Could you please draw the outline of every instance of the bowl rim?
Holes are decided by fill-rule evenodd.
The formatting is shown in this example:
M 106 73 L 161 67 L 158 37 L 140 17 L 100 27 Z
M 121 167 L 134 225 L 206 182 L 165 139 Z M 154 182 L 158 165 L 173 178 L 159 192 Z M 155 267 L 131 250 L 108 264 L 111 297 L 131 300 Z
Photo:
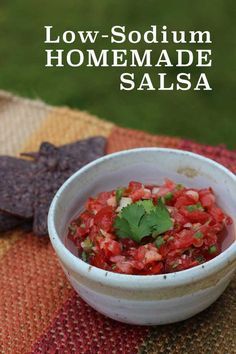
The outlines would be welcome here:
M 152 147 L 129 149 L 106 155 L 91 162 L 76 172 L 66 180 L 56 193 L 49 208 L 48 219 L 48 227 L 50 240 L 59 258 L 65 264 L 73 271 L 92 281 L 98 282 L 108 286 L 131 288 L 142 285 L 142 289 L 153 287 L 163 288 L 184 285 L 201 280 L 218 272 L 236 260 L 236 240 L 225 250 L 213 259 L 202 264 L 189 269 L 171 273 L 152 275 L 138 275 L 122 274 L 104 270 L 100 268 L 90 265 L 74 255 L 64 244 L 57 233 L 54 221 L 57 203 L 60 197 L 73 180 L 78 178 L 79 176 L 95 166 L 107 160 L 118 158 L 123 155 L 141 152 L 146 153 L 156 151 L 158 152 L 173 153 L 180 155 L 186 155 L 213 165 L 224 173 L 236 183 L 236 176 L 228 169 L 214 160 L 195 153 L 179 149 Z

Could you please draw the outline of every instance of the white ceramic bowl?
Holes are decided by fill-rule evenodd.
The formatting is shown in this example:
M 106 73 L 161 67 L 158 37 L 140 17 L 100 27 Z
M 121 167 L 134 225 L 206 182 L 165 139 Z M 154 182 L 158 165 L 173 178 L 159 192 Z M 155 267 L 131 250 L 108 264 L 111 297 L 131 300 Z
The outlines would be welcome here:
M 130 180 L 135 180 L 147 183 L 162 183 L 164 178 L 167 177 L 191 187 L 212 187 L 216 194 L 218 203 L 233 219 L 236 214 L 236 176 L 224 167 L 211 160 L 189 152 L 178 150 L 159 148 L 145 148 L 125 151 L 105 156 L 91 163 L 77 172 L 64 183 L 57 193 L 51 205 L 48 220 L 50 239 L 67 277 L 74 288 L 85 301 L 98 311 L 116 320 L 132 324 L 150 325 L 170 323 L 186 319 L 203 310 L 213 303 L 222 293 L 232 279 L 236 264 L 236 244 L 233 231 L 224 244 L 225 251 L 212 260 L 188 270 L 163 275 L 140 276 L 119 274 L 103 270 L 87 264 L 73 254 L 74 250 L 65 246 L 65 237 L 68 223 L 72 218 L 82 207 L 87 198 L 105 190 L 110 190 L 118 186 L 127 185 Z

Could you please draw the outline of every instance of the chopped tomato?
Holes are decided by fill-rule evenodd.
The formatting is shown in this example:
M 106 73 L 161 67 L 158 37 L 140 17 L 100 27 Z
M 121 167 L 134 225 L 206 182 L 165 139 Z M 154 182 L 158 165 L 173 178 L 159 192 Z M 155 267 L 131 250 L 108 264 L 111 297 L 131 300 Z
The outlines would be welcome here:
M 183 206 L 188 206 L 193 204 L 194 203 L 193 199 L 189 195 L 181 193 L 181 194 L 182 195 L 177 198 L 174 206 L 177 208 L 179 208 Z
M 117 256 L 121 254 L 122 248 L 121 244 L 118 242 L 114 240 L 110 240 L 110 241 L 105 242 L 104 247 L 104 252 L 107 258 L 108 257 Z
M 214 205 L 213 204 L 209 210 L 209 213 L 216 222 L 223 222 L 225 218 L 225 216 L 221 209 L 218 207 Z
M 154 274 L 158 274 L 162 273 L 163 267 L 163 263 L 161 262 L 157 262 L 159 263 L 156 263 L 149 268 L 147 272 L 147 274 L 154 275 Z
M 105 269 L 109 269 L 109 267 L 107 263 L 106 264 L 106 259 L 105 255 L 104 255 L 101 253 L 97 253 L 91 257 L 90 258 L 90 263 L 95 266 L 99 268 Z
M 117 262 L 116 265 L 116 270 L 121 273 L 128 274 L 134 274 L 133 271 L 133 266 L 131 262 L 127 261 L 120 261 L 122 262 Z
M 99 203 L 103 204 L 101 205 L 106 205 L 108 200 L 112 197 L 114 196 L 114 192 L 113 191 L 111 192 L 102 192 L 98 195 L 98 199 Z
M 134 191 L 130 193 L 130 196 L 133 202 L 135 202 L 142 199 L 143 197 L 144 199 L 144 195 L 145 193 L 143 188 L 141 189 L 139 189 Z
M 212 207 L 215 203 L 215 197 L 211 189 L 204 189 L 199 192 L 200 200 L 201 203 L 204 208 L 208 208 Z
M 211 218 L 211 216 L 207 213 L 203 211 L 200 210 L 190 211 L 184 207 L 181 207 L 180 209 L 180 213 L 184 216 L 185 216 L 188 221 L 192 223 L 194 223 L 198 222 L 202 224 L 210 220 Z
M 99 199 L 89 198 L 86 204 L 86 210 L 94 214 L 95 214 L 100 210 L 101 210 L 103 206 L 98 200 Z
M 139 182 L 131 181 L 128 186 L 128 190 L 130 194 L 131 193 L 143 188 L 143 184 Z
M 113 220 L 115 216 L 113 209 L 111 206 L 107 206 L 103 208 L 95 215 L 94 220 L 95 225 L 104 230 L 107 231 L 111 230 L 113 225 Z

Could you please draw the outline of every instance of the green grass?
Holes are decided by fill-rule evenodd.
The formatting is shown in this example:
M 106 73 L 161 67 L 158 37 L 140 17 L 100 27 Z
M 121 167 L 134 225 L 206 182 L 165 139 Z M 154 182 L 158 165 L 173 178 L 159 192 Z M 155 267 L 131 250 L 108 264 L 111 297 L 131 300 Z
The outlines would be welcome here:
M 0 26 L 1 30 L 0 59 L 1 70 L 0 79 L 0 88 L 25 96 L 42 99 L 51 104 L 58 105 L 66 105 L 86 110 L 123 126 L 146 130 L 152 133 L 174 135 L 194 139 L 204 143 L 215 144 L 223 143 L 231 148 L 235 148 L 236 121 L 234 111 L 235 95 L 234 91 L 236 80 L 233 70 L 236 57 L 234 26 L 233 0 L 222 0 L 190 2 L 186 0 L 179 2 L 175 0 L 158 2 L 154 0 L 143 1 L 139 0 L 83 0 L 79 1 L 71 0 L 64 1 L 48 0 L 35 1 L 27 0 L 2 0 L 0 6 Z M 107 33 L 114 24 L 122 24 L 132 29 L 146 30 L 152 24 L 167 25 L 169 29 L 184 30 L 210 30 L 212 34 L 213 67 L 206 70 L 213 91 L 209 92 L 197 91 L 178 92 L 142 91 L 119 92 L 119 75 L 125 70 L 121 68 L 88 68 L 84 66 L 79 68 L 44 68 L 45 62 L 44 25 L 53 25 L 58 33 L 70 29 L 77 30 L 98 29 Z M 93 48 L 99 50 L 111 47 L 99 40 Z M 178 69 L 168 70 L 169 80 L 175 80 Z M 152 68 L 147 71 L 155 78 L 157 69 Z M 134 71 L 138 76 L 146 70 L 142 68 Z M 192 68 L 190 71 L 196 81 L 196 69 Z M 169 44 L 168 48 L 171 53 L 176 48 Z M 145 49 L 145 44 L 136 46 L 141 50 Z M 70 47 L 65 45 L 65 50 Z

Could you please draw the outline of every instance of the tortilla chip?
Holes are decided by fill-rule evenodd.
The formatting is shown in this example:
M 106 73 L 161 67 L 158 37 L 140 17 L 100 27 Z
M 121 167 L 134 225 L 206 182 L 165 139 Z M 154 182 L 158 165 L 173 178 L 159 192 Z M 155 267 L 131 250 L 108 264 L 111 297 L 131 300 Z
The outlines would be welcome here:
M 34 219 L 33 230 L 36 235 L 45 235 L 48 233 L 47 228 L 47 217 L 50 204 L 55 194 L 62 184 L 75 172 L 88 163 L 104 155 L 105 153 L 105 149 L 106 139 L 102 137 L 94 137 L 60 147 L 58 148 L 51 144 L 46 142 L 41 144 L 41 145 L 37 159 L 37 172 L 35 176 L 34 185 L 35 200 L 34 205 Z
M 0 159 L 0 210 L 15 216 L 25 218 L 32 218 L 33 214 L 33 202 L 34 192 L 33 188 L 34 167 L 34 163 L 25 160 L 12 157 L 5 156 L 1 156 Z
M 8 214 L 1 212 L 0 213 L 0 232 L 5 232 L 15 228 L 21 225 L 25 222 L 25 219 L 21 218 Z

